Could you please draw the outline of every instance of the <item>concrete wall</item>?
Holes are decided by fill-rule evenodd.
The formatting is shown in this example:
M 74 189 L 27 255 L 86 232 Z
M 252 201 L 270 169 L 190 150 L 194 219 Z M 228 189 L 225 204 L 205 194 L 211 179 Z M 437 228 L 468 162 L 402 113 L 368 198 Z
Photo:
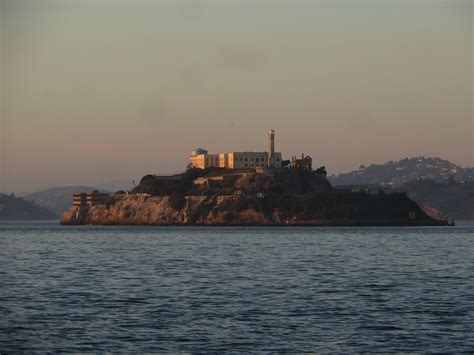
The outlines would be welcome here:
M 192 167 L 203 169 L 210 167 L 217 167 L 235 169 L 262 167 L 268 167 L 268 152 L 229 152 L 231 153 L 211 154 L 206 154 L 192 155 L 189 157 L 189 161 Z M 275 167 L 281 167 L 281 153 L 277 152 L 275 155 Z

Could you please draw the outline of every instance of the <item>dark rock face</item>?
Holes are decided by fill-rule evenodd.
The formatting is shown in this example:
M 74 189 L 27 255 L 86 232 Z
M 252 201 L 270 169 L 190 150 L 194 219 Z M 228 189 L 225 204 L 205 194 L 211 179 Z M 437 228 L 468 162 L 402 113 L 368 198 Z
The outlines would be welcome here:
M 303 170 L 285 170 L 275 173 L 249 174 L 240 177 L 235 183 L 235 189 L 244 191 L 248 193 L 259 193 L 257 192 L 284 194 L 301 195 L 317 193 L 329 192 L 333 190 L 331 186 L 327 180 L 319 174 L 315 174 L 309 171 Z
M 408 196 L 419 204 L 423 209 L 427 213 L 434 218 L 441 218 L 446 219 L 453 218 L 457 220 L 474 220 L 474 181 L 468 181 L 461 183 L 457 182 L 453 179 L 443 182 L 436 182 L 432 180 L 421 179 L 406 184 L 399 189 L 406 192 Z
M 251 196 L 185 196 L 182 208 L 174 208 L 169 196 L 160 197 L 152 196 L 128 195 L 108 206 L 72 207 L 61 216 L 61 224 L 143 225 L 396 225 L 441 225 L 446 223 L 429 218 L 419 207 L 404 194 L 373 196 L 364 194 L 340 193 L 323 193 L 310 196 L 268 195 L 263 197 Z

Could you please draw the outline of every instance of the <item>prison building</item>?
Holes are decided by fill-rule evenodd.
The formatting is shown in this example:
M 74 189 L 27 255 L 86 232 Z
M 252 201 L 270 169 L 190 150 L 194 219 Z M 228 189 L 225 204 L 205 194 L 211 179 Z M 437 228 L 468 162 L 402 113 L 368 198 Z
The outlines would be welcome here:
M 220 154 L 208 154 L 208 151 L 202 148 L 198 148 L 193 151 L 189 157 L 189 161 L 190 167 L 197 167 L 203 169 L 210 167 L 220 167 Z
M 275 131 L 272 129 L 269 133 L 269 152 L 254 152 L 250 151 L 222 153 L 218 154 L 209 154 L 208 151 L 202 148 L 198 148 L 192 152 L 189 158 L 189 167 L 203 169 L 211 167 L 215 167 L 233 169 L 272 167 L 280 168 L 282 161 L 282 154 L 279 152 L 275 152 Z

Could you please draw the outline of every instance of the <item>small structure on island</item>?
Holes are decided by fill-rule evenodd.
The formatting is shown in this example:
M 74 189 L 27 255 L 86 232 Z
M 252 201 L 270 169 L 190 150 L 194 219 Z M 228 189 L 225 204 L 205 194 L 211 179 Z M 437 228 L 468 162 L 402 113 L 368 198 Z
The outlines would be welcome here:
M 296 168 L 312 171 L 312 158 L 309 156 L 305 156 L 303 152 L 301 159 L 297 159 L 296 156 L 293 156 L 291 162 L 291 168 L 295 169 Z
M 125 198 L 128 194 L 129 193 L 123 190 L 118 190 L 120 191 L 115 192 L 113 197 L 115 201 L 116 200 L 117 200 Z
M 90 206 L 103 205 L 108 203 L 111 199 L 110 195 L 106 193 L 101 193 L 95 189 L 94 191 L 85 193 L 73 193 L 73 206 Z

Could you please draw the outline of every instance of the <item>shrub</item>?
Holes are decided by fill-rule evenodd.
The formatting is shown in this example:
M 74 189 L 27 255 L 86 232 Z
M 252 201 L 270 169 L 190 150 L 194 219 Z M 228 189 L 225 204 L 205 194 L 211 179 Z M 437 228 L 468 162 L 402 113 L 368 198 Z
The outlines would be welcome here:
M 170 195 L 169 199 L 171 207 L 176 210 L 180 210 L 184 207 L 185 201 L 185 195 L 181 193 L 177 192 L 175 192 Z

